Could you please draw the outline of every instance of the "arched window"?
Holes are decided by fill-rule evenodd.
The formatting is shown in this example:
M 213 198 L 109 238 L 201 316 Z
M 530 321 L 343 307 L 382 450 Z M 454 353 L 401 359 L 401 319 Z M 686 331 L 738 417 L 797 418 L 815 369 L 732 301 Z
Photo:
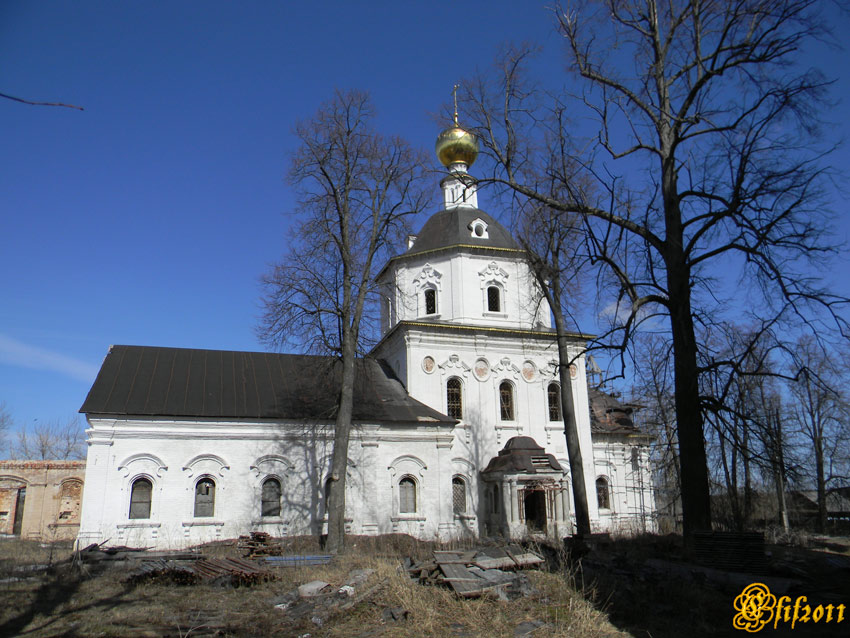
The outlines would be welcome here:
M 138 478 L 132 484 L 130 502 L 129 519 L 150 519 L 152 496 L 152 485 L 151 481 L 145 478 Z
M 406 513 L 413 513 L 417 512 L 416 484 L 415 480 L 409 476 L 405 476 L 400 480 L 398 485 L 399 489 L 399 512 L 403 514 Z
M 457 515 L 460 514 L 465 514 L 467 510 L 467 499 L 466 482 L 463 477 L 457 475 L 452 478 L 453 513 Z
M 610 504 L 609 485 L 607 479 L 603 477 L 599 477 L 596 481 L 596 487 L 598 506 L 601 509 L 610 509 Z
M 501 296 L 499 286 L 489 286 L 487 289 L 487 307 L 489 312 L 501 312 Z
M 492 492 L 492 513 L 498 514 L 500 510 L 500 502 L 499 489 L 498 485 L 493 485 Z
M 262 483 L 261 508 L 261 513 L 262 517 L 279 517 L 281 510 L 280 500 L 281 498 L 281 486 L 280 481 L 275 478 L 268 478 Z
M 460 380 L 456 377 L 451 377 L 446 384 L 447 410 L 447 415 L 456 419 L 463 419 L 462 393 L 462 385 Z
M 214 514 L 215 492 L 215 482 L 210 478 L 202 478 L 196 485 L 195 491 L 194 514 L 195 517 L 212 517 Z
M 431 315 L 436 314 L 437 310 L 436 290 L 432 288 L 428 288 L 424 290 L 424 295 L 425 315 Z
M 561 404 L 561 397 L 560 386 L 556 383 L 550 383 L 547 389 L 548 407 L 549 421 L 562 421 Z
M 503 381 L 499 387 L 500 413 L 501 420 L 506 421 L 514 421 L 514 411 L 513 388 L 512 384 L 507 381 Z

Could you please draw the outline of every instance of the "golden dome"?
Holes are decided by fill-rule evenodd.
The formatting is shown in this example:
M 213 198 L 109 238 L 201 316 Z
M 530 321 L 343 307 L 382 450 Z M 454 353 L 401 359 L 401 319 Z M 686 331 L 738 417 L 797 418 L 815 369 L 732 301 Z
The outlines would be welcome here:
M 454 163 L 463 162 L 467 167 L 472 165 L 478 155 L 479 149 L 477 137 L 456 125 L 444 130 L 437 139 L 435 146 L 436 155 L 442 164 L 447 167 Z

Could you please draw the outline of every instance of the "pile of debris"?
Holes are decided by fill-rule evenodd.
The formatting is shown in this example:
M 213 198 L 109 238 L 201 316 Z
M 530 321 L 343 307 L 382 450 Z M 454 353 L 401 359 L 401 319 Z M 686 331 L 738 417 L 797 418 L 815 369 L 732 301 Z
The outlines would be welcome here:
M 237 548 L 247 552 L 245 556 L 251 558 L 262 556 L 280 556 L 282 553 L 282 547 L 279 542 L 272 540 L 272 537 L 266 532 L 253 531 L 248 535 L 240 535 L 238 539 Z
M 192 562 L 173 560 L 143 558 L 140 566 L 129 574 L 127 581 L 133 584 L 145 582 L 164 582 L 182 585 L 194 585 L 202 582 L 221 586 L 249 586 L 275 579 L 275 574 L 250 561 L 234 558 L 203 558 Z
M 275 573 L 253 561 L 239 558 L 214 558 L 202 555 L 199 550 L 175 551 L 151 551 L 147 548 L 109 547 L 93 544 L 76 553 L 75 560 L 82 564 L 104 564 L 108 561 L 131 561 L 128 570 L 127 582 L 134 584 L 154 581 L 182 585 L 192 585 L 203 583 L 234 587 L 247 586 L 276 579 Z
M 515 544 L 504 546 L 489 547 L 470 550 L 433 551 L 433 560 L 415 563 L 409 559 L 404 567 L 411 578 L 425 584 L 448 583 L 459 596 L 467 598 L 480 596 L 489 593 L 505 599 L 511 599 L 529 594 L 531 589 L 526 576 L 515 571 L 520 569 L 537 567 L 544 563 L 544 559 L 536 553 L 528 551 Z
M 358 604 L 371 598 L 387 584 L 383 581 L 378 581 L 367 587 L 367 582 L 375 570 L 371 569 L 355 569 L 350 572 L 342 584 L 332 584 L 318 579 L 301 585 L 274 601 L 275 608 L 285 613 L 287 620 L 294 623 L 308 619 L 316 626 L 322 627 L 332 615 L 348 610 Z
M 177 551 L 151 551 L 147 548 L 134 548 L 122 546 L 103 547 L 104 543 L 90 545 L 76 552 L 73 559 L 82 563 L 93 563 L 103 561 L 119 561 L 143 557 L 147 559 L 158 558 L 166 558 L 172 560 L 194 560 L 202 557 L 197 550 Z

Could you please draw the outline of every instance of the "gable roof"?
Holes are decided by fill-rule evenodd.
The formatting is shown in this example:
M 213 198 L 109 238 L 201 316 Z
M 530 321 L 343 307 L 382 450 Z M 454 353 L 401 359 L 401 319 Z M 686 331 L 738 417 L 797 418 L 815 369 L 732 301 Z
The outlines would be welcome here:
M 80 411 L 87 414 L 216 418 L 299 419 L 334 420 L 340 383 L 341 365 L 336 358 L 318 356 L 117 345 L 111 347 Z M 385 362 L 370 358 L 358 359 L 352 420 L 358 422 L 427 422 L 453 424 L 455 420 L 410 397 Z

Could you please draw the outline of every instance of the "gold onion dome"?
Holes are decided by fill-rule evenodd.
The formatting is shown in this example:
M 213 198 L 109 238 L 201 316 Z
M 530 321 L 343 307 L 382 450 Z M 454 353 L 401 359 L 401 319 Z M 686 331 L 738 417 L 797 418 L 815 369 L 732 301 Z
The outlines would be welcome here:
M 438 136 L 435 146 L 436 155 L 442 164 L 446 167 L 456 163 L 463 163 L 468 167 L 472 165 L 478 155 L 479 149 L 477 137 L 455 124 L 455 126 L 446 129 Z

